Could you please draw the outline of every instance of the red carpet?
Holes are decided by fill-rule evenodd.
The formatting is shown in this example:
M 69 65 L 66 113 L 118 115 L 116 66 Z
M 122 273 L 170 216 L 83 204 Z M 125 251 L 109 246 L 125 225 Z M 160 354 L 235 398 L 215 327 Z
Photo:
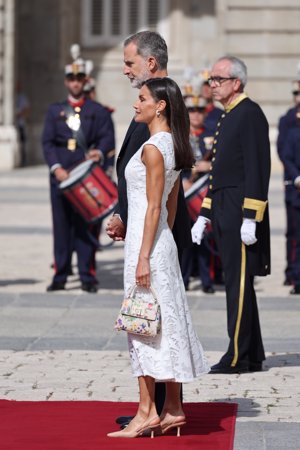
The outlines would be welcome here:
M 178 438 L 174 435 L 157 436 L 153 439 L 142 437 L 135 439 L 116 439 L 106 437 L 106 433 L 118 429 L 114 419 L 119 415 L 135 414 L 136 408 L 136 403 L 97 402 L 91 401 L 49 401 L 37 402 L 0 400 L 0 450 L 130 450 L 139 449 L 174 450 L 176 444 L 176 450 L 186 449 L 193 450 L 233 450 L 235 419 L 238 405 L 229 403 L 186 403 L 184 407 L 187 418 L 187 425 L 182 428 L 181 432 L 182 436 Z

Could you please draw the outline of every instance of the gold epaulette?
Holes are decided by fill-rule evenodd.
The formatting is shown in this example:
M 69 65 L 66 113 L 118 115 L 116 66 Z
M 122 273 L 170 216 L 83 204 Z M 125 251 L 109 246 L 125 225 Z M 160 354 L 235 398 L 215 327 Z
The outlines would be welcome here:
M 255 215 L 255 219 L 257 222 L 261 222 L 263 220 L 264 214 L 268 201 L 263 201 L 249 198 L 245 198 L 244 200 L 243 209 L 246 210 L 256 211 Z

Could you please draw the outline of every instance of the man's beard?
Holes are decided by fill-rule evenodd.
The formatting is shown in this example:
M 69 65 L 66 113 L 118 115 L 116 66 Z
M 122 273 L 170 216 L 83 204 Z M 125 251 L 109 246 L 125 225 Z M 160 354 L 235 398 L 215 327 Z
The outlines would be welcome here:
M 131 85 L 133 88 L 137 88 L 140 89 L 145 81 L 151 78 L 151 73 L 147 70 L 143 71 L 145 72 L 140 73 L 142 74 L 137 78 L 135 78 L 131 79 Z
M 80 99 L 83 95 L 83 89 L 74 92 L 73 90 L 69 89 L 69 94 L 75 99 Z

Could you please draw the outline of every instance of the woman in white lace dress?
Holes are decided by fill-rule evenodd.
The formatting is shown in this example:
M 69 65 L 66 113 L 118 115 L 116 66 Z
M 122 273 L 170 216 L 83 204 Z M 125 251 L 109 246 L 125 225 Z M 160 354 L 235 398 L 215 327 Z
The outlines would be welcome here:
M 189 143 L 189 119 L 180 90 L 176 83 L 169 78 L 154 78 L 145 82 L 140 91 L 138 99 L 134 106 L 136 114 L 134 120 L 148 124 L 151 138 L 136 152 L 127 165 L 125 174 L 127 183 L 128 209 L 128 220 L 125 244 L 125 267 L 124 272 L 125 294 L 128 295 L 135 283 L 141 288 L 149 288 L 150 284 L 156 293 L 160 305 L 162 318 L 162 330 L 155 338 L 128 334 L 129 349 L 133 373 L 139 380 L 140 401 L 137 413 L 126 429 L 107 434 L 111 437 L 137 437 L 150 428 L 152 437 L 157 429 L 163 433 L 176 427 L 179 436 L 180 428 L 186 421 L 180 398 L 180 389 L 181 383 L 193 381 L 197 377 L 210 371 L 200 342 L 193 328 L 180 269 L 177 250 L 171 230 L 174 222 L 180 178 L 180 169 L 192 167 L 193 155 Z M 156 381 L 166 382 L 166 398 L 161 416 L 157 415 L 154 398 Z

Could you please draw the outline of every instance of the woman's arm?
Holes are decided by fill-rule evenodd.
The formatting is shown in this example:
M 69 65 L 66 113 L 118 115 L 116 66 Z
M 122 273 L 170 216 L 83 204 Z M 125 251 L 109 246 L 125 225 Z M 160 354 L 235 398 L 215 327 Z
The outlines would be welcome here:
M 145 145 L 143 151 L 142 160 L 146 167 L 146 188 L 147 202 L 148 204 L 145 216 L 143 235 L 136 272 L 136 280 L 140 286 L 150 288 L 150 256 L 157 230 L 161 211 L 161 204 L 164 187 L 165 179 L 164 162 L 162 154 L 152 145 Z
M 178 195 L 180 183 L 180 177 L 179 175 L 170 193 L 167 201 L 168 219 L 168 224 L 171 230 L 173 229 L 176 214 L 177 210 L 177 205 Z

